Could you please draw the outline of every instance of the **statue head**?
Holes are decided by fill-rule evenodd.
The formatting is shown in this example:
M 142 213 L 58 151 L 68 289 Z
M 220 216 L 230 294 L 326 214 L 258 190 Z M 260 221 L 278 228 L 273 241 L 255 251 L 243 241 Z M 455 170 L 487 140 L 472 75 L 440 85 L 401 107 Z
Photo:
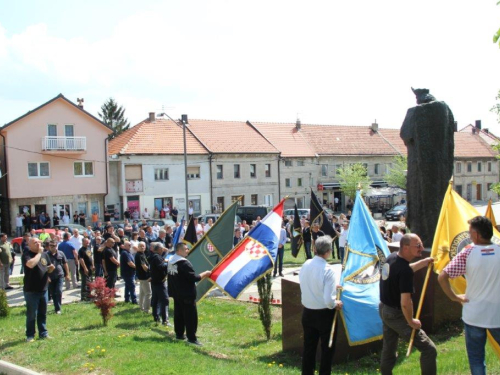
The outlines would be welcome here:
M 436 100 L 434 96 L 429 93 L 429 89 L 413 89 L 412 87 L 412 90 L 415 95 L 417 100 L 417 104 L 420 104 L 429 103 Z

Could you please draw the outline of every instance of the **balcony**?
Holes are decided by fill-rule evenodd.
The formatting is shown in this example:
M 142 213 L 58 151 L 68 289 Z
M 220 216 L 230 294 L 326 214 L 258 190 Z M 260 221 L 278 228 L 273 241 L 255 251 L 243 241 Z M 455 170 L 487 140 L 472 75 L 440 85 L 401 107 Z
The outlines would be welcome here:
M 86 152 L 86 137 L 76 137 L 54 136 L 46 136 L 41 138 L 42 148 L 42 152 L 52 154 L 56 154 L 60 153 L 67 154 L 80 154 Z

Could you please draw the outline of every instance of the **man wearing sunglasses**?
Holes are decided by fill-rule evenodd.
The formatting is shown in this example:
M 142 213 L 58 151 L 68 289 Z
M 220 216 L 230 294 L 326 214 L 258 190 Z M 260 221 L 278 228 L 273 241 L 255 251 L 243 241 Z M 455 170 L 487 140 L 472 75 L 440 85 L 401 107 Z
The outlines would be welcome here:
M 425 258 L 413 263 L 409 262 L 422 255 L 423 247 L 421 239 L 415 234 L 406 234 L 400 240 L 400 250 L 389 255 L 382 267 L 382 276 L 380 282 L 380 301 L 379 311 L 383 324 L 383 345 L 380 371 L 382 375 L 392 374 L 392 370 L 396 363 L 398 339 L 400 337 L 408 343 L 413 329 L 417 330 L 414 341 L 414 345 L 421 353 L 420 363 L 422 374 L 431 375 L 436 374 L 436 362 L 437 352 L 434 344 L 421 328 L 421 322 L 413 317 L 413 308 L 412 295 L 414 291 L 413 276 L 415 272 L 427 266 L 434 261 L 431 257 Z

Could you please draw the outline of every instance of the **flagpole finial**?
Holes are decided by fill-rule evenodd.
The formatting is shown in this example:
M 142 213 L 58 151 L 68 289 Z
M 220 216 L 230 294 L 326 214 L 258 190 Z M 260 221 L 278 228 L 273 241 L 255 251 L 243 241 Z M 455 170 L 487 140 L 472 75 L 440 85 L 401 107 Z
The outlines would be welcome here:
M 452 185 L 453 183 L 453 176 L 452 176 L 449 181 L 449 184 Z

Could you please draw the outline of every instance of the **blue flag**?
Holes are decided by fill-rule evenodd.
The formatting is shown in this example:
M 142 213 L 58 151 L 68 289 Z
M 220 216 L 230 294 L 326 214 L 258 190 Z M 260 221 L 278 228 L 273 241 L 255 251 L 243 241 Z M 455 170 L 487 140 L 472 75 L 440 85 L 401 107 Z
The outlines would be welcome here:
M 173 247 L 175 250 L 175 246 L 179 243 L 181 237 L 183 237 L 184 231 L 184 221 L 185 223 L 184 216 L 183 216 L 181 220 L 180 225 L 177 229 L 174 235 L 173 242 Z
M 364 344 L 376 340 L 382 339 L 382 323 L 379 313 L 379 305 L 380 297 L 379 284 L 381 267 L 390 253 L 387 244 L 382 237 L 379 228 L 373 219 L 358 190 L 351 218 L 347 239 L 346 250 L 341 281 L 343 288 L 341 299 L 344 305 L 341 314 L 344 321 L 348 341 L 351 346 Z

